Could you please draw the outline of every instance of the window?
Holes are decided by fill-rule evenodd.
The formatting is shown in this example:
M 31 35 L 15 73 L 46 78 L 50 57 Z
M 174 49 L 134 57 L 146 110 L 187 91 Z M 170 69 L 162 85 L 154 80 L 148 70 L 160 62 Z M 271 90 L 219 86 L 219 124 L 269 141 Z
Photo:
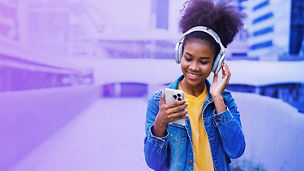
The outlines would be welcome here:
M 269 33 L 270 33 L 274 31 L 274 27 L 272 25 L 271 27 L 267 27 L 263 29 L 253 32 L 253 35 L 254 37 Z
M 155 9 L 156 15 L 156 28 L 164 29 L 168 29 L 168 25 L 169 15 L 168 13 L 169 9 L 169 0 L 155 0 L 155 6 L 153 6 L 157 9 Z
M 263 21 L 273 17 L 273 14 L 274 13 L 270 12 L 264 15 L 254 19 L 252 22 L 252 24 L 255 24 Z
M 268 40 L 270 41 L 261 42 L 261 43 L 254 44 L 250 46 L 250 50 L 254 50 L 268 47 L 271 47 L 273 44 L 272 40 Z
M 255 11 L 269 5 L 269 0 L 266 0 L 262 2 L 253 7 L 253 11 Z

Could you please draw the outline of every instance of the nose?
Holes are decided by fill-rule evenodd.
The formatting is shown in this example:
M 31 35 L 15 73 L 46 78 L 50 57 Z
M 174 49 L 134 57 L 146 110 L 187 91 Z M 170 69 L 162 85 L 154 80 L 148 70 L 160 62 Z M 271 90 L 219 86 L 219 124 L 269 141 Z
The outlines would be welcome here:
M 189 68 L 191 71 L 199 71 L 199 67 L 197 63 L 198 62 L 191 62 Z

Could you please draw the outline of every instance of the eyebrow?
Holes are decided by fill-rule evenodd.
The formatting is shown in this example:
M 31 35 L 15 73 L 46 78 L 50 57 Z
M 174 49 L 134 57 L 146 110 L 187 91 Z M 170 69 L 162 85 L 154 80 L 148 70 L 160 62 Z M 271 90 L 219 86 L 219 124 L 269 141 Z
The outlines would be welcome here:
M 188 52 L 184 52 L 191 57 L 193 57 L 193 55 Z M 210 59 L 210 57 L 200 57 L 200 59 Z

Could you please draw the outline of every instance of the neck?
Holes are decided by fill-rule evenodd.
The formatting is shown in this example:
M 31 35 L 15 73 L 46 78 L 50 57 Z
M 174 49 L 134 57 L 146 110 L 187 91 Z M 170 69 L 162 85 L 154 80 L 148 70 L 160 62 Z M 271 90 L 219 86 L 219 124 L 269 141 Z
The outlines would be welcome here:
M 188 94 L 197 97 L 202 94 L 205 88 L 205 81 L 201 82 L 203 83 L 196 86 L 192 86 L 186 83 L 185 79 L 184 77 L 181 81 L 180 85 L 183 91 Z

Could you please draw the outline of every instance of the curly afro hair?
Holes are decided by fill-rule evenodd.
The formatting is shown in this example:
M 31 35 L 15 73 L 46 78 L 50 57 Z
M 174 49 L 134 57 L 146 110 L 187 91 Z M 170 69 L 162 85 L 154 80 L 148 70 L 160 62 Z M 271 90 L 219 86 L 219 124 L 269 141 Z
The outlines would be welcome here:
M 233 41 L 233 39 L 240 29 L 242 28 L 243 24 L 242 20 L 244 19 L 245 15 L 241 12 L 235 7 L 229 4 L 230 1 L 220 1 L 216 4 L 211 0 L 191 0 L 188 6 L 184 9 L 184 13 L 180 20 L 179 25 L 180 28 L 183 33 L 195 26 L 205 26 L 211 29 L 217 33 L 221 40 L 221 42 L 226 49 L 227 45 Z M 208 40 L 206 41 L 210 42 L 212 46 L 212 43 Z M 216 46 L 215 49 L 219 49 Z M 192 37 L 194 36 L 189 36 Z M 185 40 L 186 41 L 187 37 Z

